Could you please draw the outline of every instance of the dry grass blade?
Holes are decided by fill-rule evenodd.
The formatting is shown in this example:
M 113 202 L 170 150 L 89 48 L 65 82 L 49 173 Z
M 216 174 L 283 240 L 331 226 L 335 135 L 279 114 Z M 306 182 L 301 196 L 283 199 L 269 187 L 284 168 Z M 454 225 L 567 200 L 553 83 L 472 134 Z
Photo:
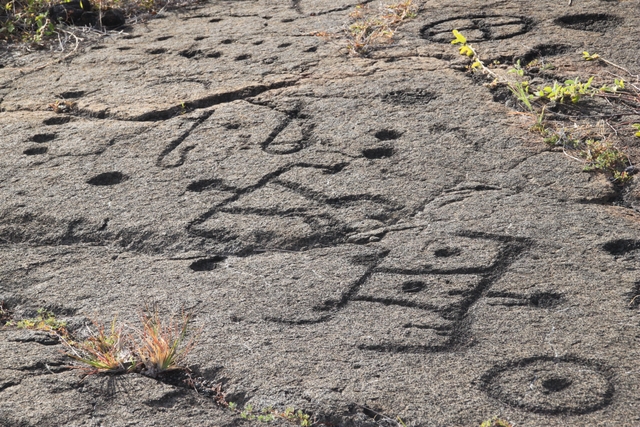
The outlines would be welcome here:
M 67 354 L 71 357 L 89 366 L 90 373 L 105 372 L 117 373 L 133 371 L 136 367 L 136 363 L 134 355 L 128 347 L 129 337 L 123 333 L 123 327 L 116 328 L 116 321 L 115 317 L 111 324 L 109 331 L 107 332 L 104 325 L 96 325 L 97 332 L 84 341 L 79 343 L 67 340 L 63 336 L 63 341 L 73 354 Z
M 152 311 L 144 313 L 142 318 L 143 328 L 140 345 L 136 350 L 142 366 L 141 373 L 150 377 L 154 377 L 163 372 L 183 368 L 181 365 L 189 352 L 195 346 L 195 341 L 191 340 L 185 343 L 187 328 L 190 317 L 187 315 L 182 315 L 182 320 L 180 326 L 173 323 L 164 326 L 156 309 Z
M 0 326 L 6 322 L 11 318 L 11 312 L 7 307 L 4 301 L 0 301 Z
M 354 11 L 349 15 L 353 22 L 349 26 L 347 31 L 349 39 L 348 47 L 351 52 L 360 55 L 365 55 L 373 46 L 378 45 L 392 43 L 395 29 L 407 19 L 414 18 L 417 13 L 417 8 L 412 4 L 412 0 L 406 0 L 400 3 L 383 5 L 378 14 L 373 14 L 366 5 L 358 5 Z

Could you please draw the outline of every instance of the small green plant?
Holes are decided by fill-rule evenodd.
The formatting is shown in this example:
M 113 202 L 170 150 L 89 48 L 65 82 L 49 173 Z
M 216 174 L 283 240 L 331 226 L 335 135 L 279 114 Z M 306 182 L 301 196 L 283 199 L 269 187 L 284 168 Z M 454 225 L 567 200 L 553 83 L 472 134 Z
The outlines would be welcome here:
M 554 80 L 553 84 L 534 89 L 528 81 L 522 79 L 526 74 L 526 69 L 538 65 L 532 61 L 524 67 L 518 60 L 506 74 L 516 74 L 516 79 L 510 79 L 497 74 L 485 65 L 478 53 L 458 30 L 453 30 L 454 39 L 450 42 L 459 46 L 460 54 L 470 58 L 472 63 L 468 67 L 471 71 L 478 70 L 493 77 L 494 81 L 490 86 L 504 84 L 535 119 L 535 124 L 529 129 L 542 135 L 545 143 L 552 147 L 561 146 L 566 155 L 576 160 L 582 160 L 568 154 L 565 149 L 568 148 L 580 150 L 579 155 L 585 163 L 585 171 L 599 171 L 608 174 L 616 184 L 623 185 L 629 182 L 636 171 L 631 165 L 627 156 L 604 137 L 600 139 L 581 137 L 577 138 L 565 132 L 564 127 L 560 130 L 555 129 L 546 118 L 545 109 L 549 103 L 563 104 L 567 101 L 575 104 L 585 97 L 605 97 L 612 106 L 620 105 L 624 108 L 619 110 L 622 115 L 640 116 L 640 110 L 636 109 L 640 102 L 640 88 L 635 84 L 627 84 L 623 78 L 616 76 L 612 84 L 605 84 L 598 88 L 593 86 L 594 76 L 589 77 L 584 83 L 578 78 L 566 80 L 562 83 Z M 582 57 L 588 61 L 601 61 L 624 71 L 639 81 L 640 76 L 635 76 L 626 69 L 602 58 L 597 54 L 591 54 L 585 51 Z M 635 136 L 640 137 L 640 123 L 632 123 L 631 126 L 636 129 Z M 580 126 L 575 122 L 574 128 L 594 128 L 594 125 Z M 616 130 L 609 124 L 616 134 Z
M 480 424 L 480 427 L 513 427 L 512 424 L 505 420 L 501 419 L 497 417 L 493 417 L 492 419 L 486 420 Z
M 563 103 L 566 99 L 570 99 L 572 103 L 576 103 L 584 96 L 595 96 L 600 90 L 590 87 L 594 77 L 592 75 L 586 83 L 581 83 L 578 78 L 567 80 L 564 83 L 554 82 L 552 86 L 546 86 L 535 92 L 535 95 L 542 99 L 550 101 Z
M 529 93 L 529 81 L 524 81 L 522 82 L 513 82 L 508 84 L 507 86 L 509 89 L 518 100 L 532 113 L 535 111 L 531 102 L 535 97 Z
M 66 322 L 57 320 L 54 314 L 50 311 L 44 308 L 37 309 L 37 316 L 33 318 L 23 319 L 16 322 L 9 322 L 6 324 L 19 328 L 36 330 L 40 330 L 53 333 L 59 335 L 65 336 L 68 334 L 66 328 Z
M 252 405 L 249 404 L 245 405 L 244 409 L 240 414 L 241 418 L 242 418 L 246 420 L 253 420 L 255 419 L 255 415 L 253 413 L 253 409 Z
M 628 157 L 618 149 L 611 143 L 605 140 L 591 139 L 585 140 L 585 148 L 580 154 L 586 160 L 585 171 L 601 171 L 612 175 L 614 182 L 622 185 L 627 183 L 633 176 L 626 170 L 630 165 Z
M 0 0 L 0 39 L 14 39 L 23 36 L 25 41 L 39 42 L 44 37 L 53 35 L 55 30 L 55 25 L 48 19 L 47 10 L 53 3 L 48 0 Z
M 507 72 L 512 73 L 519 75 L 517 76 L 523 77 L 525 74 L 525 69 L 521 66 L 521 62 L 519 58 L 516 63 L 512 66 L 514 67 Z
M 243 410 L 238 414 L 242 419 L 250 421 L 255 421 L 267 423 L 280 419 L 285 420 L 302 427 L 310 427 L 313 423 L 310 415 L 305 413 L 301 410 L 296 411 L 293 407 L 288 407 L 283 411 L 281 412 L 271 406 L 263 408 L 257 412 L 251 404 L 246 404 Z M 237 411 L 237 404 L 232 402 L 228 402 L 228 408 L 233 411 Z

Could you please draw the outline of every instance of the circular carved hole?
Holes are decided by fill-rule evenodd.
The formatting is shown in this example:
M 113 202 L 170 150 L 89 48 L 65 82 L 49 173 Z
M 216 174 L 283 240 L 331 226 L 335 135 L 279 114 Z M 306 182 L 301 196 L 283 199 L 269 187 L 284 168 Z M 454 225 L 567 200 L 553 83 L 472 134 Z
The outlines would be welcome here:
M 378 147 L 376 148 L 364 149 L 362 152 L 363 156 L 368 159 L 378 159 L 390 157 L 392 156 L 394 152 L 393 148 L 389 147 Z
M 82 97 L 85 93 L 85 91 L 78 90 L 80 91 L 67 91 L 60 93 L 60 97 L 64 99 L 71 99 L 78 98 Z
M 28 155 L 38 155 L 45 154 L 48 150 L 49 149 L 45 146 L 40 146 L 42 147 L 35 147 L 28 149 L 26 149 L 23 153 L 23 154 Z
M 408 281 L 402 284 L 402 291 L 406 293 L 416 293 L 422 291 L 426 286 L 425 282 L 419 281 Z
M 571 386 L 572 383 L 573 382 L 565 378 L 556 377 L 552 377 L 544 380 L 541 384 L 547 393 L 554 392 L 559 392 Z
M 401 135 L 401 133 L 397 131 L 388 129 L 384 129 L 375 133 L 374 136 L 378 139 L 383 141 L 388 140 L 393 140 L 399 138 Z
M 215 257 L 202 259 L 193 262 L 189 267 L 192 271 L 209 271 L 213 270 L 217 268 L 218 264 L 227 258 L 223 256 L 213 256 Z
M 44 126 L 45 125 L 59 125 L 68 123 L 71 119 L 70 117 L 61 116 L 58 117 L 52 117 L 43 121 Z
M 38 143 L 42 143 L 51 141 L 55 139 L 56 138 L 56 134 L 39 134 L 32 136 L 30 140 L 33 142 Z
M 536 307 L 541 308 L 552 308 L 559 305 L 563 302 L 563 298 L 560 294 L 549 292 L 540 292 L 534 294 L 529 297 L 530 304 Z
M 100 186 L 109 186 L 119 184 L 129 178 L 120 172 L 115 171 L 113 172 L 106 172 L 98 175 L 88 180 L 87 183 L 91 185 Z
M 445 247 L 445 248 L 438 249 L 434 251 L 434 255 L 437 257 L 450 257 L 460 255 L 462 251 L 458 248 Z

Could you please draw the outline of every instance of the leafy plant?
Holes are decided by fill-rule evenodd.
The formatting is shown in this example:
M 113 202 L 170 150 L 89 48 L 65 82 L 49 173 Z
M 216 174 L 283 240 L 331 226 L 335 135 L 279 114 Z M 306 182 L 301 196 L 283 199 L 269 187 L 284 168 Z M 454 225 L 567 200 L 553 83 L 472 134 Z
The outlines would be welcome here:
M 48 0 L 0 0 L 0 38 L 8 39 L 17 37 L 22 34 L 25 35 L 25 40 L 30 41 L 39 42 L 42 38 L 53 34 L 55 27 L 48 17 L 47 10 L 53 3 Z
M 476 51 L 468 42 L 465 36 L 460 33 L 456 28 L 452 32 L 455 38 L 450 43 L 456 45 L 456 44 L 460 45 L 459 50 L 460 54 L 468 57 L 472 60 L 472 64 L 470 66 L 471 70 L 479 69 L 484 73 L 488 74 L 495 78 L 499 80 L 498 76 L 484 64 L 480 57 Z
M 594 78 L 592 75 L 586 83 L 581 83 L 578 78 L 571 80 L 566 80 L 564 83 L 554 82 L 552 86 L 546 86 L 535 92 L 535 95 L 543 99 L 550 101 L 563 103 L 566 99 L 570 99 L 572 103 L 577 103 L 584 95 L 593 96 L 598 93 L 598 89 L 591 88 L 591 84 Z
M 66 322 L 57 320 L 54 314 L 44 308 L 37 309 L 37 316 L 33 318 L 23 319 L 16 322 L 8 322 L 7 325 L 14 326 L 25 329 L 40 330 L 64 336 L 68 334 L 66 328 Z
M 506 85 L 513 95 L 535 119 L 535 124 L 529 129 L 542 135 L 544 142 L 553 147 L 561 146 L 565 154 L 573 159 L 585 162 L 585 170 L 603 172 L 609 175 L 616 184 L 623 185 L 629 182 L 637 171 L 635 167 L 631 166 L 628 157 L 610 141 L 603 129 L 600 133 L 601 138 L 577 137 L 566 131 L 564 126 L 559 130 L 558 122 L 547 119 L 546 108 L 549 103 L 561 104 L 569 101 L 575 105 L 585 97 L 604 97 L 615 111 L 609 117 L 624 116 L 640 116 L 640 76 L 631 74 L 627 69 L 604 59 L 600 55 L 583 52 L 583 58 L 588 61 L 600 61 L 624 71 L 635 79 L 635 83 L 629 83 L 619 76 L 615 76 L 612 84 L 605 84 L 599 87 L 594 86 L 595 76 L 591 76 L 584 82 L 577 78 L 551 84 L 533 89 L 529 81 L 525 80 L 528 68 L 538 64 L 535 60 L 523 67 L 518 60 L 506 74 L 514 74 L 516 78 L 508 78 L 491 70 L 481 59 L 477 51 L 468 42 L 465 36 L 457 30 L 452 30 L 454 38 L 451 43 L 458 46 L 460 54 L 470 58 L 471 62 L 468 68 L 472 71 L 478 70 L 493 77 L 494 81 L 488 86 Z M 585 125 L 589 120 L 589 116 L 581 117 L 577 114 L 577 119 L 583 119 L 579 126 L 574 116 L 564 116 L 575 119 L 573 129 L 596 128 L 593 123 Z M 640 123 L 622 122 L 636 129 L 635 136 L 640 137 Z M 580 159 L 567 153 L 566 148 L 579 150 Z M 612 124 L 607 122 L 616 138 L 619 134 Z
M 534 109 L 531 102 L 535 97 L 529 93 L 529 81 L 524 81 L 522 82 L 514 82 L 507 85 L 509 89 L 519 101 L 523 103 L 528 110 L 533 113 Z
M 481 423 L 480 427 L 514 427 L 508 421 L 501 419 L 497 417 L 493 417 L 492 419 L 486 420 L 485 421 Z
M 521 62 L 519 58 L 516 63 L 512 66 L 514 67 L 507 72 L 512 73 L 519 75 L 517 76 L 523 77 L 525 73 L 525 69 L 521 66 Z
M 585 141 L 586 147 L 581 153 L 586 162 L 585 171 L 603 171 L 611 174 L 615 182 L 622 184 L 626 183 L 633 177 L 628 169 L 630 164 L 627 156 L 618 149 L 611 143 L 605 140 L 589 139 Z
M 270 406 L 263 408 L 259 411 L 255 410 L 251 404 L 247 404 L 239 414 L 241 418 L 250 421 L 255 421 L 267 423 L 280 419 L 285 420 L 302 427 L 310 427 L 313 423 L 310 415 L 305 413 L 301 410 L 296 411 L 293 407 L 288 407 L 283 411 L 279 411 Z M 228 404 L 229 409 L 235 412 L 237 409 L 237 404 L 230 402 Z

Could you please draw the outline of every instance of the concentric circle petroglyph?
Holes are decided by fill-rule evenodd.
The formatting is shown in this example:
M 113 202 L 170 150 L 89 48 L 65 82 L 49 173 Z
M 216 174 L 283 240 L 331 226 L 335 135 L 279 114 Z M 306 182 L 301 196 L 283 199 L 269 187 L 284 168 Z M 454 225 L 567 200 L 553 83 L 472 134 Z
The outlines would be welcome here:
M 428 40 L 443 43 L 449 43 L 452 39 L 452 30 L 456 29 L 462 32 L 470 43 L 491 40 L 498 40 L 511 38 L 528 32 L 533 26 L 533 20 L 524 16 L 496 15 L 470 15 L 468 16 L 454 17 L 438 21 L 425 25 L 421 30 L 422 37 Z
M 485 390 L 492 397 L 508 404 L 534 413 L 553 414 L 568 414 L 573 415 L 589 413 L 603 408 L 611 403 L 615 390 L 609 369 L 597 362 L 573 357 L 556 358 L 547 356 L 539 356 L 519 360 L 495 367 L 485 374 L 482 379 Z

